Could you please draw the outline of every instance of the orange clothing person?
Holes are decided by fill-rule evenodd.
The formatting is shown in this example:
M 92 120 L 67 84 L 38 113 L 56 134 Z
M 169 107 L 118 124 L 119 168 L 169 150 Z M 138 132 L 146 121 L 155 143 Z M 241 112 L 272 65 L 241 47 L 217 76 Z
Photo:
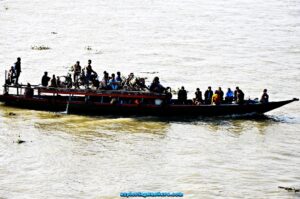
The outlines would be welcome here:
M 212 97 L 212 104 L 219 105 L 221 102 L 221 97 L 218 91 L 215 91 L 215 92 Z

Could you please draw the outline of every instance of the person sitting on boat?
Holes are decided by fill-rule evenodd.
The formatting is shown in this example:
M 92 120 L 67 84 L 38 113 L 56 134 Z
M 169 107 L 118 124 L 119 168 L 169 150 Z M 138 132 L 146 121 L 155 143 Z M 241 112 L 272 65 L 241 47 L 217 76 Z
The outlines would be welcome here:
M 202 94 L 202 93 L 199 88 L 197 88 L 195 94 L 195 99 L 194 97 L 193 102 L 195 105 L 199 105 L 203 103 Z
M 71 71 L 73 71 L 73 79 L 75 86 L 75 87 L 79 87 L 79 85 L 78 81 L 80 77 L 81 73 L 81 68 L 80 63 L 78 60 L 74 66 L 73 64 Z
M 233 92 L 229 87 L 226 94 L 225 101 L 227 103 L 232 103 L 234 98 L 234 96 Z
M 89 81 L 92 81 L 98 76 L 96 72 L 93 70 L 91 65 L 92 61 L 90 60 L 88 60 L 88 65 L 85 67 L 86 71 L 86 81 L 85 83 L 88 88 L 89 84 Z
M 123 84 L 122 86 L 123 81 L 121 75 L 121 74 L 118 70 L 116 80 L 119 84 L 119 88 L 122 88 Z
M 215 105 L 220 105 L 221 101 L 221 96 L 219 90 L 216 90 L 214 94 L 212 96 L 212 104 Z
M 211 86 L 209 86 L 207 90 L 206 90 L 204 94 L 205 100 L 205 104 L 211 104 L 211 103 L 213 92 L 211 89 Z
M 132 90 L 135 78 L 134 73 L 131 73 L 127 76 L 129 77 L 125 80 L 124 85 L 124 87 L 129 90 Z
M 118 70 L 116 79 L 118 82 L 122 82 L 123 81 L 121 77 L 121 74 Z
M 269 101 L 269 95 L 267 93 L 267 89 L 265 89 L 264 88 L 263 93 L 260 100 L 261 103 L 268 103 Z
M 6 84 L 10 84 L 9 85 L 13 83 L 14 83 L 14 81 L 16 77 L 16 75 L 15 70 L 13 66 L 12 65 L 8 73 L 8 77 L 6 81 Z
M 47 87 L 50 80 L 50 77 L 48 77 L 48 72 L 44 72 L 44 74 L 41 81 L 42 86 Z
M 223 92 L 221 87 L 219 87 L 218 90 L 220 98 L 221 103 L 224 99 L 224 92 Z
M 109 81 L 109 84 L 108 84 L 111 89 L 113 90 L 117 90 L 118 88 L 118 83 L 116 79 L 115 80 L 115 75 L 113 72 L 112 77 Z
M 61 86 L 61 81 L 59 76 L 57 76 L 56 83 L 57 87 L 61 87 L 62 85 Z
M 137 77 L 136 79 L 135 77 L 135 81 L 133 85 L 133 86 L 135 90 L 140 90 L 145 91 L 150 89 L 146 86 L 145 82 L 146 78 L 142 77 Z M 162 92 L 165 90 L 160 91 Z
M 178 103 L 181 104 L 186 104 L 187 98 L 187 92 L 183 86 L 182 86 L 180 90 L 178 92 Z
M 51 87 L 56 88 L 57 86 L 57 80 L 55 76 L 54 74 L 51 80 L 50 86 L 48 87 Z
M 108 87 L 109 79 L 109 75 L 105 70 L 103 73 L 103 78 L 101 82 L 100 83 L 100 88 L 107 89 Z
M 97 91 L 100 87 L 100 80 L 99 82 L 98 78 L 96 78 L 92 80 L 92 85 Z
M 67 76 L 63 76 L 65 77 L 65 86 L 68 88 L 72 88 L 72 76 L 69 72 Z
M 25 97 L 31 98 L 31 96 L 32 98 L 34 94 L 34 90 L 32 89 L 30 84 L 28 83 L 27 82 L 27 87 L 25 89 L 25 94 L 24 92 Z
M 234 97 L 236 101 L 237 104 L 243 104 L 244 102 L 244 94 L 242 90 L 238 87 L 236 87 L 236 89 L 234 93 Z
M 154 92 L 161 93 L 166 89 L 160 84 L 159 77 L 155 77 L 153 80 L 152 85 L 151 83 L 149 90 L 150 88 L 150 91 Z
M 166 87 L 164 92 L 166 96 L 166 103 L 169 104 L 171 103 L 172 97 L 172 91 L 171 87 Z

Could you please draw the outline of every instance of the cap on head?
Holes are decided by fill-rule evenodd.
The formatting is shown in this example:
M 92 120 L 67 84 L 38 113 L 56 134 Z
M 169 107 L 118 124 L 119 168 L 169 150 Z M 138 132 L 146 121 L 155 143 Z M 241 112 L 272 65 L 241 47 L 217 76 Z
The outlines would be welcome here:
M 16 59 L 19 61 L 22 59 L 19 57 Z
M 88 60 L 88 63 L 92 63 L 92 61 L 90 60 Z
M 239 90 L 239 87 L 236 87 L 237 90 Z

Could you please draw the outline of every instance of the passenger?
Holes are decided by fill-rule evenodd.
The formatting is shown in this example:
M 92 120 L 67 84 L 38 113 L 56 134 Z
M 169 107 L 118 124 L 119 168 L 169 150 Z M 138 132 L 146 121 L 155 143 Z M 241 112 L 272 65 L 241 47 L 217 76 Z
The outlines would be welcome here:
M 86 67 L 86 85 L 88 88 L 89 82 L 89 81 L 93 81 L 98 76 L 96 72 L 93 70 L 91 65 L 92 61 L 90 60 L 88 60 L 88 65 Z
M 238 88 L 240 87 L 236 87 L 236 89 L 234 93 L 234 97 L 236 101 L 236 103 L 241 104 L 245 103 L 244 102 L 244 94 L 242 90 L 240 89 Z
M 78 60 L 75 65 L 72 66 L 73 75 L 73 79 L 75 87 L 79 87 L 79 81 L 78 81 L 81 74 L 81 68 L 80 63 Z
M 146 78 L 139 78 L 139 77 L 135 79 L 134 87 L 136 90 L 140 90 L 145 91 L 150 89 L 146 86 L 145 81 Z M 164 87 L 163 89 L 159 92 L 163 92 L 164 91 Z
M 115 78 L 115 74 L 113 72 L 112 77 L 109 81 L 109 85 L 112 90 L 117 90 L 118 88 L 118 83 Z
M 219 91 L 217 90 L 216 90 L 212 97 L 212 104 L 216 105 L 220 105 L 221 101 L 221 96 Z
M 56 83 L 57 87 L 61 87 L 61 84 L 60 77 L 57 76 Z
M 17 61 L 15 64 L 15 69 L 14 67 L 15 71 L 15 75 L 16 81 L 15 79 L 15 84 L 18 84 L 19 77 L 21 72 L 21 58 L 19 57 L 18 56 Z
M 161 93 L 166 89 L 161 85 L 158 77 L 155 77 L 153 80 L 152 84 L 150 86 L 150 91 L 154 92 Z
M 122 83 L 122 81 L 121 74 L 118 70 L 116 80 L 121 83 Z
M 195 98 L 193 100 L 195 105 L 198 105 L 203 103 L 202 94 L 202 93 L 199 88 L 197 88 L 195 94 Z
M 99 89 L 100 85 L 100 83 L 98 79 L 94 79 L 93 81 L 92 79 L 92 84 L 94 88 Z
M 55 75 L 53 75 L 53 78 L 52 76 L 50 87 L 52 87 L 56 88 L 57 86 L 57 81 Z
M 233 102 L 234 96 L 234 95 L 231 89 L 229 88 L 228 88 L 225 99 L 225 102 L 231 104 Z
M 50 80 L 50 77 L 48 77 L 48 73 L 46 72 L 45 71 L 41 81 L 42 86 L 47 87 Z
M 78 82 L 77 86 L 78 84 L 78 88 L 81 82 L 82 85 L 86 85 L 86 74 L 85 69 L 84 67 L 81 71 L 80 79 L 80 83 Z
M 268 103 L 269 101 L 269 95 L 267 93 L 267 89 L 265 89 L 264 88 L 263 93 L 260 100 L 261 103 Z
M 128 88 L 132 88 L 134 83 L 133 84 L 134 78 L 134 73 L 130 73 L 128 76 L 128 77 L 125 81 L 124 85 Z
M 211 86 L 209 86 L 207 90 L 206 90 L 204 95 L 205 99 L 205 104 L 211 104 L 211 103 L 213 92 L 211 89 Z
M 71 74 L 68 74 L 66 77 L 66 84 L 67 88 L 72 88 L 72 78 Z M 49 77 L 49 79 L 50 79 L 50 78 Z
M 167 104 L 170 104 L 172 99 L 172 91 L 170 87 L 167 87 L 165 90 L 166 100 Z
M 219 87 L 218 90 L 220 98 L 220 101 L 223 102 L 224 98 L 224 92 L 223 92 L 221 87 Z
M 119 88 L 122 88 L 123 84 L 122 86 L 123 81 L 121 77 L 121 74 L 118 70 L 116 80 L 118 82 Z
M 182 86 L 180 90 L 178 92 L 178 103 L 181 104 L 186 104 L 187 100 L 187 92 L 183 86 Z
M 29 98 L 33 97 L 34 93 L 33 89 L 32 89 L 30 84 L 28 83 L 26 88 L 25 89 L 25 94 L 24 92 L 25 97 L 29 97 Z
M 109 75 L 105 70 L 103 73 L 103 78 L 101 84 L 102 88 L 106 89 L 108 87 L 109 81 Z
M 12 66 L 8 73 L 8 78 L 6 83 L 10 85 L 10 84 L 14 83 L 14 79 L 16 78 L 16 75 L 14 67 Z

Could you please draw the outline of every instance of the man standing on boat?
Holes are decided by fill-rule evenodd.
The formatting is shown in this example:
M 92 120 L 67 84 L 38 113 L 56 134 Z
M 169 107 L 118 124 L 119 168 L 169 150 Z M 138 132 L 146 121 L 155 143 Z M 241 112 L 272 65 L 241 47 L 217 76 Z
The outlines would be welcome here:
M 78 60 L 74 66 L 73 64 L 71 71 L 73 71 L 73 77 L 75 88 L 79 88 L 79 79 L 81 72 L 81 68 L 80 63 Z
M 16 74 L 15 79 L 16 77 L 15 83 L 17 86 L 19 78 L 21 71 L 21 59 L 19 56 L 17 59 L 17 63 L 16 61 L 14 68 L 15 66 L 14 70 L 15 68 L 15 76 Z

